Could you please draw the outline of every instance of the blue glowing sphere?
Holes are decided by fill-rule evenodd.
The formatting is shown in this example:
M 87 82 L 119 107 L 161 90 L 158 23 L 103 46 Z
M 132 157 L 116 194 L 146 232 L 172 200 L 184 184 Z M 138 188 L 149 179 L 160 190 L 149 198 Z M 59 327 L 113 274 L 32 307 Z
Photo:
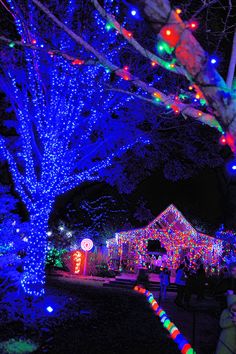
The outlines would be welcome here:
M 137 12 L 137 11 L 133 9 L 131 12 L 131 14 L 132 16 L 136 16 Z

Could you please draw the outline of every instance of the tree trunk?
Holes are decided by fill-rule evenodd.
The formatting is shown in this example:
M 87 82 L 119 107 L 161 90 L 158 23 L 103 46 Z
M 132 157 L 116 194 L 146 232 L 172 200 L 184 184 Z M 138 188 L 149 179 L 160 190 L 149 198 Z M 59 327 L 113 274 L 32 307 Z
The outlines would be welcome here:
M 40 200 L 34 204 L 30 208 L 30 233 L 27 238 L 28 238 L 28 243 L 27 254 L 24 266 L 24 272 L 21 283 L 25 293 L 34 296 L 40 296 L 44 294 L 45 278 L 45 265 L 47 250 L 47 235 L 48 221 L 51 209 L 51 205 L 47 200 Z

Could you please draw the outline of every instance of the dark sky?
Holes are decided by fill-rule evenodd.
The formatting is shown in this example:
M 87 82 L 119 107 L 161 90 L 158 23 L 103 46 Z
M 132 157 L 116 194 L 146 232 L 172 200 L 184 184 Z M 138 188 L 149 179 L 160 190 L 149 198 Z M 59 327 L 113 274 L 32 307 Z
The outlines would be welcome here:
M 139 188 L 145 196 L 154 214 L 156 215 L 169 205 L 172 203 L 189 219 L 199 219 L 199 221 L 206 222 L 215 226 L 223 220 L 223 212 L 221 200 L 223 196 L 222 195 L 217 174 L 217 169 L 204 169 L 201 173 L 187 180 L 176 182 L 169 181 L 163 178 L 161 172 L 152 173 L 154 174 L 142 183 Z

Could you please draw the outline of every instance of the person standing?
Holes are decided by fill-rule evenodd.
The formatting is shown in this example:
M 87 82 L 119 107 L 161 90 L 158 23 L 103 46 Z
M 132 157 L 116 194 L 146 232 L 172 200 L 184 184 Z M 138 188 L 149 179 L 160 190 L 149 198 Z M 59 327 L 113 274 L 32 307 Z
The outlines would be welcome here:
M 170 273 L 168 269 L 169 268 L 165 268 L 161 271 L 160 276 L 160 301 L 166 299 L 166 294 L 167 288 L 170 283 Z
M 231 262 L 229 265 L 229 276 L 224 278 L 220 281 L 217 284 L 215 288 L 214 295 L 219 299 L 221 310 L 222 310 L 227 307 L 226 306 L 226 294 L 236 295 L 236 262 Z
M 185 266 L 182 262 L 176 272 L 176 276 L 175 283 L 177 286 L 177 295 L 175 301 L 176 305 L 183 307 L 183 301 L 186 284 L 186 281 L 187 277 L 185 274 Z
M 197 300 L 202 300 L 204 299 L 204 295 L 206 279 L 206 275 L 205 270 L 203 264 L 201 264 L 198 269 L 196 273 L 197 289 Z
M 220 326 L 222 330 L 220 335 L 219 340 L 217 345 L 216 354 L 235 354 L 236 352 L 236 296 L 234 295 L 228 295 L 227 298 L 227 302 L 228 308 L 224 309 L 222 313 L 221 312 L 220 322 Z

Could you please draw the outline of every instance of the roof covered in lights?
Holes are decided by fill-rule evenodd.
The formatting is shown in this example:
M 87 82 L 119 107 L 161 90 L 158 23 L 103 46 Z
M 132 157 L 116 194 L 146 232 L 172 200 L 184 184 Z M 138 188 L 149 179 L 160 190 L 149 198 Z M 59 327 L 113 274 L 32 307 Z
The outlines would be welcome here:
M 152 222 L 148 224 L 147 228 L 170 230 L 184 232 L 190 231 L 192 235 L 197 235 L 197 232 L 193 226 L 188 222 L 180 211 L 176 208 L 174 204 L 172 204 L 169 206 L 155 218 Z

